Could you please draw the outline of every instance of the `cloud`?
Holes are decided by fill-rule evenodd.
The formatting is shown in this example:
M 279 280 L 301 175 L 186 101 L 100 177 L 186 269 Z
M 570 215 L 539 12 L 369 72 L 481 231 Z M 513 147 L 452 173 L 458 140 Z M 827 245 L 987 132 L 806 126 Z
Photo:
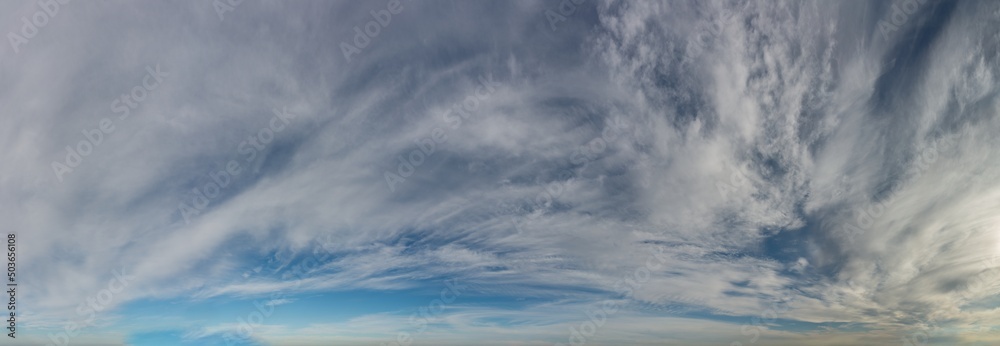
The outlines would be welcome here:
M 459 345 L 476 335 L 493 335 L 498 342 L 566 342 L 569 327 L 587 319 L 581 311 L 607 300 L 622 301 L 623 312 L 608 320 L 596 342 L 619 343 L 659 340 L 681 344 L 751 342 L 741 328 L 750 323 L 766 343 L 881 343 L 921 330 L 947 341 L 990 340 L 978 327 L 995 319 L 996 187 L 996 76 L 995 3 L 922 2 L 890 36 L 880 33 L 878 23 L 896 12 L 891 3 L 652 2 L 584 1 L 553 30 L 546 15 L 558 2 L 406 3 L 349 62 L 341 50 L 384 4 L 321 2 L 240 4 L 220 19 L 210 3 L 67 4 L 29 44 L 1 52 L 0 71 L 10 82 L 0 90 L 7 126 L 0 127 L 0 215 L 19 239 L 18 270 L 23 276 L 24 325 L 43 334 L 90 317 L 79 312 L 123 267 L 135 280 L 104 305 L 81 338 L 180 329 L 195 338 L 219 335 L 245 312 L 228 306 L 198 321 L 210 329 L 135 321 L 145 306 L 169 302 L 184 306 L 260 299 L 276 309 L 295 309 L 316 296 L 371 292 L 420 298 L 437 294 L 443 279 L 455 279 L 472 287 L 419 341 Z M 325 343 L 341 331 L 345 342 L 380 342 L 406 328 L 405 313 L 424 301 L 381 311 L 358 310 L 308 321 L 278 317 L 263 324 L 256 341 L 279 344 Z M 152 65 L 168 73 L 122 120 L 113 106 L 140 86 Z M 115 125 L 85 156 L 78 148 L 106 118 Z M 637 280 L 651 255 L 664 262 L 641 285 L 621 283 Z M 51 167 L 75 150 L 82 160 L 61 176 Z M 16 23 L 33 10 L 9 5 L 2 23 Z M 789 307 L 765 324 L 752 322 L 786 299 Z M 279 132 L 273 121 L 276 109 L 294 115 Z M 219 192 L 198 202 L 214 183 Z

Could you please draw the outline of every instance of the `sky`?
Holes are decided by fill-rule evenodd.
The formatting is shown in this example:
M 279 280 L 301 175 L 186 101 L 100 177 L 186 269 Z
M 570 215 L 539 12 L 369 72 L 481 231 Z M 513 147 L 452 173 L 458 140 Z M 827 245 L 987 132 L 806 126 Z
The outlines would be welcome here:
M 15 250 L 15 330 L 0 338 L 0 345 L 989 345 L 1000 344 L 1000 107 L 998 103 L 1000 3 L 989 1 L 583 1 L 102 1 L 0 1 L 0 122 L 0 215 Z

